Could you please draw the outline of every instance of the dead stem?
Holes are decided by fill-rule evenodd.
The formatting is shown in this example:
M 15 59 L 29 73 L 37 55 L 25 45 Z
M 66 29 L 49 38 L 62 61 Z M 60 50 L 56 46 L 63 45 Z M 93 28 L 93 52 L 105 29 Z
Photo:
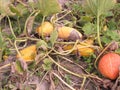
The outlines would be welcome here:
M 86 77 L 87 79 L 87 77 L 94 78 L 100 81 L 104 81 L 98 77 L 97 76 L 93 74 L 88 74 L 90 75 L 83 74 L 81 75 L 73 72 L 65 68 L 59 64 L 52 58 L 48 55 L 47 55 L 49 59 L 59 67 L 70 74 L 71 74 L 80 78 L 82 78 Z
M 50 51 L 45 54 L 40 60 L 38 56 L 38 60 L 36 60 L 36 65 L 40 63 L 39 62 L 49 55 L 52 51 L 51 49 Z
M 65 53 L 61 53 L 57 51 L 54 49 L 52 50 L 57 54 L 62 55 L 66 55 L 70 54 L 74 49 L 75 51 L 76 45 L 77 45 L 79 41 L 77 40 L 74 45 L 72 49 L 68 50 L 69 51 Z
M 82 82 L 80 90 L 82 90 L 84 87 L 86 79 L 86 77 L 84 77 L 83 80 L 83 82 Z
M 64 84 L 72 90 L 77 90 L 75 89 L 64 81 L 61 77 L 56 74 L 57 73 L 52 72 L 54 75 L 55 76 Z
M 112 43 L 112 42 L 108 44 L 97 57 L 94 63 L 94 66 L 97 70 L 97 62 L 100 57 L 108 48 Z
M 47 71 L 42 78 L 39 84 L 40 86 L 42 83 L 42 82 L 45 78 L 49 71 Z
M 58 56 L 65 60 L 70 62 L 71 63 L 75 64 L 76 65 L 86 72 L 87 74 L 91 74 L 88 72 L 80 65 L 67 58 L 63 56 Z
M 0 70 L 7 67 L 11 66 L 11 63 L 9 63 L 0 67 Z
M 53 60 L 55 59 L 51 58 L 48 54 L 48 58 L 59 67 L 65 71 L 75 76 L 82 78 L 84 78 L 84 75 L 80 75 L 73 72 L 65 68 L 59 64 L 55 61 Z

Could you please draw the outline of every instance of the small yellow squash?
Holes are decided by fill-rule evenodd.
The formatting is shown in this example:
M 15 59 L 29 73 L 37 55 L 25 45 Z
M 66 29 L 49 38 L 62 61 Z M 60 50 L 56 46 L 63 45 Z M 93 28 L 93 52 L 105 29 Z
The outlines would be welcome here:
M 20 51 L 21 57 L 18 53 L 17 56 L 17 58 L 21 58 L 27 62 L 30 61 L 34 61 L 36 56 L 37 50 L 36 49 L 36 45 L 33 45 L 29 46 L 21 50 Z
M 80 44 L 76 45 L 72 53 L 74 54 L 78 54 L 77 53 L 82 56 L 89 56 L 93 54 L 94 53 L 94 49 Z M 74 45 L 65 45 L 63 48 L 63 50 L 68 50 L 72 49 Z
M 59 27 L 58 30 L 58 37 L 62 39 L 72 40 L 76 41 L 74 40 L 81 39 L 82 38 L 82 34 L 80 32 L 73 28 L 65 26 L 61 27 Z
M 52 24 L 50 22 L 46 21 L 42 23 L 36 30 L 36 32 L 40 35 L 38 36 L 43 36 L 41 35 L 46 36 L 50 36 L 50 35 L 54 29 Z

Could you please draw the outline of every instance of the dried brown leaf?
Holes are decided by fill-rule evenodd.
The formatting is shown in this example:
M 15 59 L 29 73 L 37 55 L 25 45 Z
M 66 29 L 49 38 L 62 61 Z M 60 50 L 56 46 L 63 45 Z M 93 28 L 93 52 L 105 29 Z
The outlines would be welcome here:
M 29 20 L 28 18 L 26 29 L 27 27 L 27 33 L 29 36 L 32 32 L 33 25 L 35 17 L 36 16 L 31 16 L 30 18 L 29 16 Z
M 113 51 L 118 49 L 119 47 L 119 43 L 115 41 L 114 40 L 110 46 L 109 46 L 108 50 Z
M 68 36 L 69 40 L 75 41 L 78 40 L 81 40 L 81 38 L 79 34 L 76 30 L 73 30 L 70 34 L 69 38 Z

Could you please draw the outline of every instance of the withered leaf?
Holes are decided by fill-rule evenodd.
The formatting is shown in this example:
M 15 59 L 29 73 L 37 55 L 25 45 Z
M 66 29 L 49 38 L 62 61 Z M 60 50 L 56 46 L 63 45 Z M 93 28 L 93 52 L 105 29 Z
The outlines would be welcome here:
M 80 42 L 82 38 L 81 37 L 79 34 L 80 33 L 75 30 L 71 30 L 73 31 L 71 32 L 69 37 L 68 38 L 68 39 L 73 41 L 80 40 Z

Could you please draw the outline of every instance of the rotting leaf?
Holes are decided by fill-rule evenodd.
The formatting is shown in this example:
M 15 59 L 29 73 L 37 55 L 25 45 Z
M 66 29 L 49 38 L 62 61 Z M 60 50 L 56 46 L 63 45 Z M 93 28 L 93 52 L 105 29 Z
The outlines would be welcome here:
M 50 40 L 52 47 L 53 47 L 58 37 L 58 33 L 57 30 L 53 30 L 53 31 L 50 36 Z
M 113 51 L 118 49 L 119 47 L 119 46 L 118 42 L 114 41 L 113 41 L 111 45 L 109 46 L 108 50 Z
M 26 28 L 27 28 L 27 34 L 30 35 L 32 31 L 34 21 L 35 17 L 36 16 L 32 16 L 28 18 L 30 19 L 28 20 Z
M 61 11 L 61 8 L 57 0 L 39 0 L 40 8 L 41 12 L 43 16 L 46 16 L 57 13 Z
M 80 33 L 75 30 L 71 30 L 73 31 L 71 32 L 69 37 L 68 38 L 68 39 L 73 41 L 80 40 L 81 40 L 81 38 L 79 34 Z
M 69 27 L 65 26 L 58 28 L 58 37 L 62 39 L 76 41 L 77 40 L 81 40 L 82 39 L 82 35 L 79 31 L 74 28 Z

